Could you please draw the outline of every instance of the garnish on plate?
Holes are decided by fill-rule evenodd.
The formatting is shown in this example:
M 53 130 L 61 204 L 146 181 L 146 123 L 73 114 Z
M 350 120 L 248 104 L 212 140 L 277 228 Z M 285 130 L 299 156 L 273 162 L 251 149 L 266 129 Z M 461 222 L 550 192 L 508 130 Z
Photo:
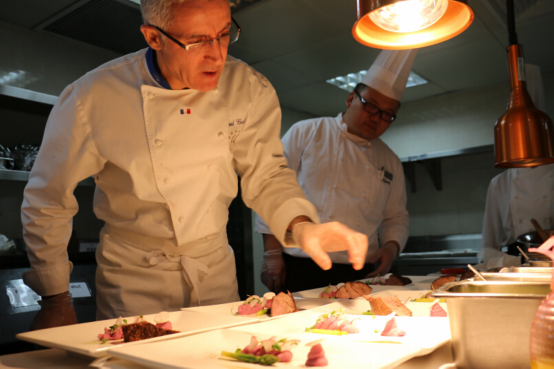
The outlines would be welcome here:
M 293 356 L 291 350 L 295 346 L 299 344 L 300 340 L 288 340 L 286 339 L 276 340 L 274 336 L 266 340 L 260 340 L 256 337 L 252 335 L 250 343 L 243 349 L 237 349 L 234 353 L 223 351 L 220 356 L 234 359 L 240 361 L 255 363 L 263 365 L 272 365 L 277 362 L 290 362 Z
M 333 311 L 328 314 L 323 314 L 319 316 L 317 320 L 315 325 L 311 327 L 306 329 L 306 332 L 335 335 L 339 335 L 359 333 L 359 328 L 355 324 L 356 319 L 349 319 L 341 307 L 341 309 L 337 311 Z

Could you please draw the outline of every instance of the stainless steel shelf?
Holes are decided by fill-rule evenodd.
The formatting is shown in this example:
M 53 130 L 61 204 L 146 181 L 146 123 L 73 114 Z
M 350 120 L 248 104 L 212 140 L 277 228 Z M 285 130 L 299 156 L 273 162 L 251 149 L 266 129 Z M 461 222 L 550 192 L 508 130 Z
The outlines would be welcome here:
M 480 146 L 462 149 L 450 150 L 428 153 L 420 155 L 399 158 L 401 162 L 409 162 L 420 161 L 430 159 L 447 157 L 454 156 L 486 152 L 490 152 L 494 151 L 494 145 L 483 145 L 485 146 Z
M 0 180 L 24 181 L 28 181 L 30 173 L 26 171 L 10 170 L 0 169 Z M 94 179 L 91 176 L 78 184 L 84 186 L 89 186 L 94 187 L 95 185 Z
M 54 105 L 59 97 L 29 90 L 12 86 L 4 85 L 0 84 L 0 95 L 2 95 L 24 100 L 32 102 L 40 103 L 50 105 Z

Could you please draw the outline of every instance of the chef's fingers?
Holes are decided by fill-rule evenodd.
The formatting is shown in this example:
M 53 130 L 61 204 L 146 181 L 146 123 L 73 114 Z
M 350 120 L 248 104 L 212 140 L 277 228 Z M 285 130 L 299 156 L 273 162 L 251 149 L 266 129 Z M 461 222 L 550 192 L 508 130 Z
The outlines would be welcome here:
M 323 249 L 321 245 L 321 238 L 311 238 L 305 241 L 305 245 L 303 249 L 312 259 L 318 266 L 324 270 L 329 270 L 332 266 L 332 262 L 330 258 L 327 253 Z
M 364 266 L 368 245 L 367 236 L 359 233 L 354 233 L 347 237 L 347 247 L 349 258 L 349 262 L 353 264 L 353 268 L 357 270 L 361 270 Z

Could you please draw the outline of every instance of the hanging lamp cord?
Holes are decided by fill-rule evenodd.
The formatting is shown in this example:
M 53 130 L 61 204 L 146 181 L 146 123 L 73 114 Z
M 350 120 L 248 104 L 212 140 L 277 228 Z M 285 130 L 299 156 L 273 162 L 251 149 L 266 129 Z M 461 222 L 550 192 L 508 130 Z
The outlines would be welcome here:
M 515 0 L 506 0 L 507 10 L 507 21 L 509 36 L 509 42 L 510 46 L 519 44 L 518 43 L 517 35 L 516 31 L 515 26 L 514 1 Z

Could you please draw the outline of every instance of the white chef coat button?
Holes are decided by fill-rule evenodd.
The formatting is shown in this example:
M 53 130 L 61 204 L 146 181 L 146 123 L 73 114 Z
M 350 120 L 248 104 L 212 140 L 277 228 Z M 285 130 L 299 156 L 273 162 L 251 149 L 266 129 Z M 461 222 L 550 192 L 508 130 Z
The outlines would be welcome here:
M 337 187 L 336 183 L 334 186 L 333 184 L 333 188 L 336 189 Z
M 364 192 L 363 191 L 362 196 L 365 196 L 367 194 Z
M 170 179 L 169 178 L 165 178 L 164 181 L 165 183 L 169 183 Z
M 162 140 L 158 139 L 157 140 L 156 138 L 155 143 L 157 146 L 161 146 L 162 144 Z
M 370 165 L 366 165 L 366 168 L 369 169 L 370 167 Z
M 360 222 L 359 221 L 355 224 L 358 226 L 360 226 Z
M 180 217 L 179 220 L 180 223 L 184 223 L 184 219 L 185 221 L 184 217 Z
M 329 215 L 329 219 L 332 219 L 333 217 L 333 215 Z
M 224 133 L 223 132 L 219 132 L 218 135 L 219 138 L 223 138 L 224 137 Z

